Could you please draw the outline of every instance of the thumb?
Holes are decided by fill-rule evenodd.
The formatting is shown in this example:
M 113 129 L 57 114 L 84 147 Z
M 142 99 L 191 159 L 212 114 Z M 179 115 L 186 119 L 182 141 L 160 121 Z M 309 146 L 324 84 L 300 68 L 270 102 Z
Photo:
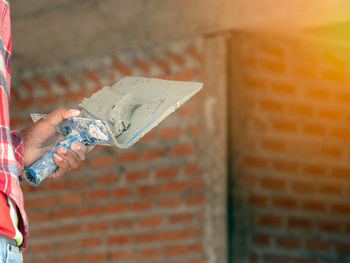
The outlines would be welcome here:
M 72 117 L 76 117 L 79 116 L 80 112 L 79 110 L 73 109 L 69 109 L 62 107 L 61 107 L 50 113 L 45 117 L 45 121 L 51 125 L 54 126 L 58 125 L 62 120 Z

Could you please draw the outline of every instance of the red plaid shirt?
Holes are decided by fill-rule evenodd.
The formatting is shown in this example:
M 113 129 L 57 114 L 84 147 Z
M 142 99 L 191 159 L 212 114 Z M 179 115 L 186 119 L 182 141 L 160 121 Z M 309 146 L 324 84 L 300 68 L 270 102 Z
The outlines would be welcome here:
M 23 233 L 24 239 L 23 249 L 27 248 L 28 232 L 28 223 L 25 211 L 24 210 L 23 193 L 20 187 L 19 177 L 22 173 L 23 167 L 23 150 L 24 152 L 23 142 L 19 131 L 10 131 L 9 114 L 10 85 L 11 75 L 10 69 L 11 51 L 11 36 L 10 13 L 10 9 L 8 0 L 0 0 L 0 11 L 1 15 L 0 32 L 0 104 L 0 190 L 12 199 L 16 204 L 20 212 L 19 219 L 19 230 Z

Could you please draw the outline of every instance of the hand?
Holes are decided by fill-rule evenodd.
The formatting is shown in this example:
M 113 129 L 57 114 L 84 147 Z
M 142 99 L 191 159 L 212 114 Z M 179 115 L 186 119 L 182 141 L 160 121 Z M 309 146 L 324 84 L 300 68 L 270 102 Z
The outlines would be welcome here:
M 24 144 L 24 166 L 27 167 L 59 142 L 64 137 L 56 132 L 56 126 L 64 119 L 78 116 L 80 112 L 77 110 L 69 110 L 65 108 L 59 108 L 41 119 L 37 122 L 28 127 L 22 131 L 22 136 Z M 61 146 L 58 147 L 53 159 L 58 168 L 48 177 L 55 177 L 60 176 L 77 167 L 81 161 L 85 159 L 86 153 L 94 147 L 89 147 L 77 142 L 71 143 L 71 150 L 65 148 Z

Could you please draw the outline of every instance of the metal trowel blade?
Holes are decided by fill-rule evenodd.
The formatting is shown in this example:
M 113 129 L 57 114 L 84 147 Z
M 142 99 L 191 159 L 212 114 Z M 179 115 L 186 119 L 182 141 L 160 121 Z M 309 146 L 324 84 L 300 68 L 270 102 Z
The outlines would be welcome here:
M 113 145 L 114 145 L 120 148 L 128 148 L 138 141 L 152 129 L 189 99 L 198 92 L 202 88 L 203 84 L 199 82 L 175 81 L 152 78 L 134 77 L 125 77 L 112 86 L 110 87 L 105 87 L 88 99 L 84 100 L 80 105 L 83 109 L 87 105 L 86 101 L 92 102 L 94 99 L 103 107 L 104 102 L 97 100 L 98 96 L 101 100 L 101 95 L 110 93 L 125 94 L 131 93 L 134 100 L 140 105 L 133 112 L 130 119 L 130 124 L 127 129 L 118 136 L 114 136 Z

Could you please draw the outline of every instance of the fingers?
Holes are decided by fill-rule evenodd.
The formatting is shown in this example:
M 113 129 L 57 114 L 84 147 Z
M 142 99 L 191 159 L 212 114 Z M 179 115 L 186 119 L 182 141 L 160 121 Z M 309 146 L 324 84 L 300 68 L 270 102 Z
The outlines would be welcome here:
M 79 116 L 80 112 L 79 110 L 72 109 L 68 109 L 61 107 L 50 113 L 45 117 L 45 121 L 54 126 L 58 125 L 63 119 L 66 119 L 71 117 L 75 117 Z
M 61 176 L 67 173 L 72 169 L 74 169 L 78 167 L 81 161 L 85 160 L 86 156 L 86 153 L 93 148 L 77 142 L 73 142 L 70 147 L 72 148 L 70 149 L 66 149 L 65 147 L 59 146 L 55 155 L 54 154 L 54 159 L 53 159 L 58 168 L 58 169 L 53 172 L 49 177 L 52 178 L 56 177 Z
M 80 161 L 85 160 L 86 156 L 86 154 L 89 150 L 89 148 L 87 146 L 77 142 L 73 142 L 71 145 L 71 149 L 76 155 L 79 159 Z
M 55 153 L 53 160 L 54 161 L 58 168 L 53 173 L 49 175 L 49 178 L 53 178 L 61 176 L 69 172 L 71 168 L 71 167 L 67 160 L 63 159 L 60 155 L 56 154 Z

